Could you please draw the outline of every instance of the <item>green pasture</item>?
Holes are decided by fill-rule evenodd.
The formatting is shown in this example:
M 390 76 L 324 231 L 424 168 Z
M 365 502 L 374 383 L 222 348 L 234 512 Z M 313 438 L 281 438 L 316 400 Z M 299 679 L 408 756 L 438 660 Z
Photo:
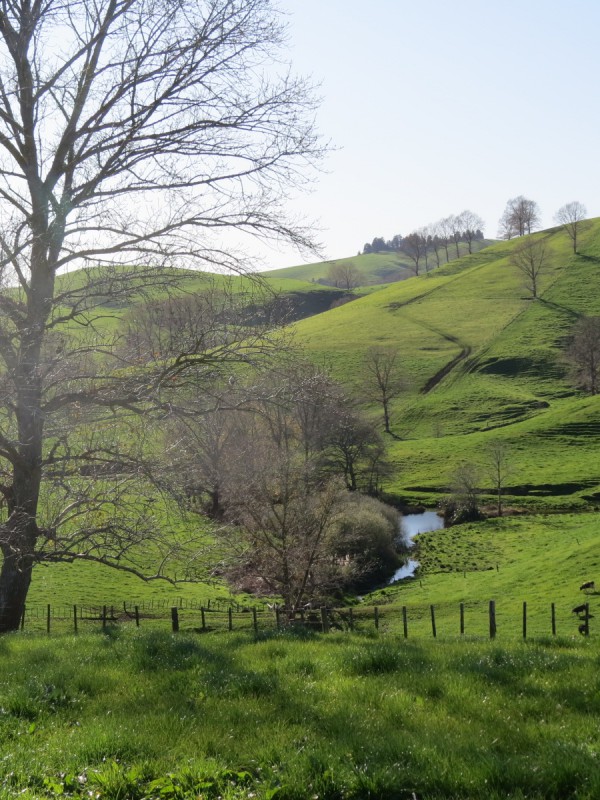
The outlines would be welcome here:
M 405 640 L 396 634 L 322 634 L 296 633 L 197 635 L 120 628 L 88 635 L 51 637 L 10 635 L 0 641 L 0 799 L 72 797 L 102 800 L 216 799 L 299 800 L 399 800 L 447 798 L 591 800 L 600 794 L 598 641 L 562 637 L 531 642 Z
M 317 361 L 330 364 L 335 375 L 353 391 L 360 393 L 367 349 L 378 346 L 398 348 L 407 390 L 393 402 L 389 454 L 395 467 L 388 490 L 412 499 L 418 496 L 419 488 L 438 496 L 447 490 L 453 472 L 460 463 L 484 461 L 482 448 L 493 441 L 505 441 L 514 453 L 513 468 L 508 485 L 516 487 L 515 502 L 537 502 L 544 497 L 550 505 L 585 506 L 588 496 L 597 492 L 600 479 L 597 451 L 599 429 L 597 398 L 586 398 L 571 386 L 564 351 L 571 328 L 581 314 L 600 314 L 600 222 L 592 219 L 585 224 L 579 255 L 573 256 L 570 240 L 560 227 L 534 235 L 547 243 L 547 263 L 542 275 L 540 299 L 533 301 L 523 286 L 522 275 L 510 264 L 510 253 L 519 241 L 501 242 L 425 275 L 387 287 L 351 304 L 296 324 L 296 338 Z M 377 420 L 379 410 L 373 405 L 371 411 Z M 490 487 L 482 475 L 482 488 Z

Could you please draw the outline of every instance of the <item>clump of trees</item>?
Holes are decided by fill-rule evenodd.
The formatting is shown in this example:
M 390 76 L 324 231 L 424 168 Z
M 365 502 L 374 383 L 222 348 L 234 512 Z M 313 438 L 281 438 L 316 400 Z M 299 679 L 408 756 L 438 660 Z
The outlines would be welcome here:
M 415 274 L 419 275 L 422 264 L 428 272 L 430 259 L 434 259 L 437 266 L 441 265 L 443 257 L 447 263 L 450 259 L 450 248 L 453 246 L 456 258 L 460 257 L 459 244 L 466 244 L 468 253 L 473 253 L 473 242 L 483 240 L 484 223 L 481 217 L 469 210 L 465 210 L 459 214 L 449 216 L 436 222 L 421 227 L 403 237 L 399 233 L 387 241 L 383 238 L 377 237 L 370 243 L 365 243 L 362 254 L 386 252 L 404 253 L 412 261 Z
M 540 226 L 540 211 L 538 203 L 521 195 L 508 201 L 499 223 L 499 230 L 498 234 L 499 238 L 505 239 L 509 240 L 513 238 L 530 234 Z
M 196 414 L 185 410 L 171 419 L 167 451 L 171 453 L 174 487 L 189 508 L 208 513 L 223 524 L 219 536 L 227 545 L 223 570 L 241 587 L 282 596 L 287 613 L 292 616 L 306 601 L 377 580 L 393 572 L 400 560 L 396 549 L 397 513 L 377 502 L 366 506 L 358 493 L 376 494 L 388 469 L 383 444 L 374 426 L 363 416 L 326 371 L 293 359 L 275 365 L 249 382 L 236 379 L 223 383 L 217 409 L 200 408 L 207 398 L 202 397 Z

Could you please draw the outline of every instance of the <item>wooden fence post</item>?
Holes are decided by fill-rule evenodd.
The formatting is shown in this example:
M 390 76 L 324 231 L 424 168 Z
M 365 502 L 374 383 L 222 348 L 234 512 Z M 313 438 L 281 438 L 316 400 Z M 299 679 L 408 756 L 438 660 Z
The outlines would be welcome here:
M 379 610 L 378 606 L 374 606 L 374 619 L 375 627 L 378 631 L 379 627 Z
M 551 617 L 552 635 L 555 636 L 556 634 L 556 621 L 555 606 L 555 602 L 551 603 Z
M 278 606 L 276 606 L 275 609 L 276 625 L 276 627 L 279 631 L 280 627 L 280 610 Z
M 103 606 L 102 617 L 102 626 L 104 630 L 106 628 L 107 620 L 107 606 L 105 605 Z
M 258 621 L 256 607 L 253 607 L 252 611 L 253 621 L 253 626 L 255 634 L 258 633 Z
M 350 631 L 354 631 L 354 622 L 353 611 L 352 607 L 350 607 L 349 612 L 349 627 Z
M 175 633 L 179 631 L 179 623 L 178 610 L 177 606 L 171 607 L 172 630 Z
M 434 605 L 430 605 L 431 618 L 432 628 L 432 633 L 434 638 L 436 638 L 436 629 L 435 614 Z
M 403 624 L 404 638 L 408 638 L 408 628 L 407 611 L 407 607 L 403 605 L 402 610 Z
M 329 620 L 326 607 L 321 607 L 320 612 L 321 610 L 322 632 L 325 633 L 329 633 Z
M 76 635 L 78 631 L 77 614 L 77 605 L 74 605 L 73 608 L 74 631 Z
M 525 600 L 523 603 L 523 639 L 527 639 L 527 604 Z
M 228 630 L 231 632 L 233 629 L 233 625 L 232 610 L 231 605 L 228 609 Z
M 589 637 L 589 621 L 590 617 L 589 608 L 589 603 L 588 601 L 585 605 L 584 629 L 584 635 L 585 637 Z
M 496 623 L 496 616 L 495 601 L 490 599 L 489 604 L 489 630 L 490 638 L 493 639 L 496 637 L 496 630 L 497 632 Z
M 465 629 L 464 608 L 464 603 L 460 603 L 460 636 L 464 635 Z
M 50 633 L 51 619 L 51 607 L 49 603 L 47 606 L 47 631 L 48 635 Z
M 136 605 L 134 608 L 135 617 L 136 627 L 139 627 L 140 625 L 139 606 Z

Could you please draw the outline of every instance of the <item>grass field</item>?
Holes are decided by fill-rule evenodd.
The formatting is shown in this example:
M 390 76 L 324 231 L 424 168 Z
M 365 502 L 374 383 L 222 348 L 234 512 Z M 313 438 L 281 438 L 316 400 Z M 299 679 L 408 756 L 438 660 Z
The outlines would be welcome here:
M 14 635 L 1 640 L 0 798 L 86 797 L 107 800 L 140 800 L 144 798 L 245 798 L 299 800 L 386 799 L 499 798 L 596 798 L 600 792 L 598 642 L 561 639 L 522 643 L 405 641 L 391 634 L 267 635 L 256 640 L 245 634 L 205 636 L 111 629 L 104 634 L 49 639 Z

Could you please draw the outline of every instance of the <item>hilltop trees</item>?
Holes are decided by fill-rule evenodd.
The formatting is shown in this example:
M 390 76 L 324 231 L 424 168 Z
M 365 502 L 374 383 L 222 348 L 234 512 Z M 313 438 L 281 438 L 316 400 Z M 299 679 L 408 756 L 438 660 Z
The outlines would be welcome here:
M 343 261 L 333 263 L 329 268 L 326 279 L 327 283 L 336 287 L 349 291 L 361 285 L 364 281 L 364 276 L 358 268 L 350 262 Z
M 157 554 L 166 543 L 157 541 L 157 523 L 130 483 L 142 477 L 137 453 L 127 454 L 111 420 L 124 407 L 130 413 L 171 408 L 169 392 L 189 369 L 208 377 L 214 365 L 201 369 L 208 352 L 199 348 L 157 365 L 151 376 L 113 369 L 124 364 L 122 351 L 94 328 L 100 310 L 177 281 L 173 271 L 158 268 L 200 262 L 239 269 L 244 262 L 226 245 L 225 231 L 281 237 L 303 248 L 312 244 L 305 230 L 286 220 L 281 208 L 290 185 L 306 183 L 306 168 L 323 154 L 313 129 L 314 100 L 306 82 L 273 72 L 283 30 L 268 0 L 204 0 L 160 4 L 147 0 L 100 0 L 93 4 L 67 0 L 46 2 L 0 2 L 0 272 L 4 289 L 0 296 L 3 418 L 0 434 L 0 491 L 4 504 L 0 525 L 0 632 L 18 627 L 34 565 L 43 561 L 93 560 L 138 572 L 131 562 L 136 544 L 152 541 Z M 121 465 L 121 481 L 87 483 L 82 476 L 114 474 Z M 90 435 L 68 436 L 77 420 L 85 420 Z M 72 279 L 56 277 L 68 267 L 84 269 Z M 126 439 L 141 449 L 142 430 Z
M 523 236 L 526 234 L 531 234 L 540 224 L 540 213 L 538 205 L 535 201 L 528 199 L 521 195 L 508 201 L 499 223 L 499 237 L 505 239 L 511 239 L 517 236 Z
M 572 241 L 574 254 L 577 254 L 577 244 L 578 234 L 582 223 L 585 219 L 587 214 L 587 209 L 583 204 L 577 201 L 573 201 L 562 206 L 555 215 L 555 220 L 564 227 Z

